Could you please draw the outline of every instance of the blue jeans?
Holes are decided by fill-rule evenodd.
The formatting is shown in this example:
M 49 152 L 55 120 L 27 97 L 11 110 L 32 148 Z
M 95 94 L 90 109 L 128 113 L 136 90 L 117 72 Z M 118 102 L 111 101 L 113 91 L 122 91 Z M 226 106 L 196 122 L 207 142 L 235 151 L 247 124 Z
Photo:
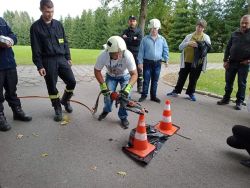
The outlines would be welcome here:
M 151 79 L 151 83 L 150 94 L 151 98 L 157 97 L 156 96 L 156 95 L 158 83 L 159 78 L 161 69 L 161 61 L 153 61 L 145 60 L 144 58 L 143 65 L 143 77 L 144 81 L 143 82 L 143 90 L 142 95 L 143 97 L 147 97 L 149 86 L 150 81 Z
M 236 95 L 237 101 L 236 99 L 236 103 L 241 103 L 244 101 L 245 97 L 245 93 L 247 81 L 248 71 L 249 71 L 249 67 L 250 66 L 246 65 L 230 64 L 229 68 L 227 69 L 226 70 L 225 75 L 226 79 L 225 94 L 223 98 L 226 100 L 230 100 L 230 97 L 233 90 L 233 84 L 237 73 L 238 77 L 238 90 Z
M 128 83 L 130 78 L 130 75 L 128 74 L 124 76 L 117 77 L 113 77 L 107 74 L 106 73 L 106 77 L 105 81 L 110 91 L 116 91 L 116 89 L 119 82 L 121 89 L 120 90 L 124 88 Z M 107 96 L 105 97 L 104 98 L 104 106 L 103 111 L 107 112 L 111 112 L 112 110 L 112 106 L 113 102 L 110 97 L 111 96 Z M 118 115 L 120 119 L 124 119 L 127 118 L 128 115 L 126 110 L 124 109 L 126 108 L 119 107 L 118 114 Z

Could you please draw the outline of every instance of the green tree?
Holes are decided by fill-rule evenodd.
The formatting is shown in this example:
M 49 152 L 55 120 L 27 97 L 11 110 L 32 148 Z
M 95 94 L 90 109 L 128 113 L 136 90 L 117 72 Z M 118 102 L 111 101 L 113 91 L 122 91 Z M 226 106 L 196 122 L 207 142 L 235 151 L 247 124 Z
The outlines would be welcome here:
M 200 12 L 201 18 L 205 19 L 206 20 L 208 24 L 206 29 L 205 32 L 206 33 L 210 36 L 212 43 L 212 52 L 221 52 L 224 47 L 224 40 L 223 35 L 225 35 L 225 27 L 223 17 L 223 2 L 219 0 L 203 0 L 203 2 L 201 5 Z
M 29 31 L 31 24 L 33 20 L 32 20 L 27 12 L 20 12 L 14 11 L 16 12 L 6 11 L 4 14 L 4 18 L 9 24 L 12 29 L 12 30 L 17 36 L 19 46 L 20 45 L 29 45 L 30 43 L 29 35 Z
M 194 19 L 195 20 L 197 20 L 197 15 L 195 15 L 194 11 L 191 7 L 190 5 L 193 5 L 187 0 L 178 0 L 175 5 L 172 28 L 170 32 L 168 37 L 169 45 L 171 51 L 179 51 L 178 47 L 187 34 L 189 34 L 194 31 L 195 23 Z
M 239 28 L 240 20 L 242 16 L 248 13 L 248 4 L 247 0 L 236 0 L 238 1 L 232 0 L 227 0 L 225 4 L 224 14 L 225 32 L 225 37 L 223 38 L 230 38 L 228 37 L 232 34 L 230 33 L 234 31 L 238 28 Z
M 110 36 L 112 27 L 109 23 L 108 10 L 107 8 L 98 8 L 95 12 L 94 31 L 93 36 L 94 40 L 95 48 L 99 49 L 102 48 L 103 44 L 105 44 L 107 40 Z
M 73 37 L 72 39 L 73 35 L 73 26 L 74 22 L 72 18 L 71 18 L 69 14 L 63 21 L 64 28 L 67 39 L 70 47 L 73 47 Z
M 72 35 L 71 39 L 72 45 L 70 45 L 74 48 L 81 48 L 80 42 L 79 42 L 81 37 L 81 33 L 79 32 L 80 24 L 80 19 L 78 15 L 74 20 L 73 22 L 72 31 Z

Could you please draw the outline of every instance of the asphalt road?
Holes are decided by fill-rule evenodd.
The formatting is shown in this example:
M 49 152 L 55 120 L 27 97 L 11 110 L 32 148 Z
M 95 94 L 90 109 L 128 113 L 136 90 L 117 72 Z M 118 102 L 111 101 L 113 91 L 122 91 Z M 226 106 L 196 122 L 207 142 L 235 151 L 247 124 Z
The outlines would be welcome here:
M 22 99 L 23 109 L 33 116 L 33 121 L 28 123 L 13 121 L 10 109 L 5 102 L 5 111 L 8 122 L 12 125 L 12 130 L 4 133 L 0 132 L 0 188 L 77 188 L 84 187 L 97 188 L 124 187 L 143 188 L 162 187 L 223 188 L 250 188 L 250 169 L 243 166 L 239 163 L 240 160 L 249 158 L 247 152 L 233 149 L 226 145 L 226 139 L 231 133 L 232 126 L 236 124 L 249 125 L 250 116 L 245 107 L 242 111 L 235 111 L 232 104 L 225 106 L 216 106 L 216 99 L 197 94 L 197 102 L 186 100 L 184 94 L 177 98 L 170 98 L 172 111 L 172 121 L 181 127 L 179 133 L 193 140 L 188 140 L 176 135 L 172 136 L 164 145 L 159 152 L 146 167 L 142 167 L 126 156 L 120 149 L 128 143 L 129 131 L 137 125 L 138 115 L 129 113 L 130 129 L 124 130 L 120 127 L 116 108 L 106 119 L 101 122 L 94 118 L 87 109 L 77 104 L 73 104 L 74 112 L 69 115 L 71 122 L 64 127 L 53 121 L 53 110 L 50 103 L 47 99 Z M 146 123 L 154 124 L 160 120 L 166 98 L 165 93 L 173 89 L 160 81 L 159 90 L 159 96 L 162 100 L 161 105 L 148 100 L 142 103 L 149 111 L 146 117 Z M 78 82 L 74 98 L 92 107 L 95 101 L 99 88 L 96 81 L 91 79 L 84 82 Z M 28 95 L 47 95 L 43 80 L 38 84 L 31 86 L 19 86 L 18 91 L 19 96 Z M 139 95 L 133 91 L 133 98 L 138 99 Z M 117 172 L 126 172 L 126 176 L 120 176 Z M 102 109 L 102 104 L 100 104 L 98 115 Z M 60 92 L 64 87 L 59 83 Z M 19 140 L 16 135 L 24 135 Z

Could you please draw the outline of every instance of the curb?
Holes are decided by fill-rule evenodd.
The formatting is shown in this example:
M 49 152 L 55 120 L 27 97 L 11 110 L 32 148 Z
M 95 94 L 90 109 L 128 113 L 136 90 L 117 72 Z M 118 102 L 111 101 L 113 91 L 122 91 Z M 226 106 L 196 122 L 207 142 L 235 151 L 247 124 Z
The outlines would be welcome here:
M 204 91 L 200 90 L 196 90 L 195 93 L 196 93 L 207 96 L 219 99 L 222 99 L 223 97 L 222 95 L 218 95 L 214 93 Z M 175 87 L 175 85 L 173 85 L 173 84 L 163 80 L 163 83 L 168 85 L 172 87 Z M 232 101 L 230 102 L 236 103 L 236 99 L 234 98 L 229 100 Z M 243 105 L 246 106 L 246 101 L 245 102 L 244 100 Z M 184 87 L 182 88 L 185 90 L 188 88 Z

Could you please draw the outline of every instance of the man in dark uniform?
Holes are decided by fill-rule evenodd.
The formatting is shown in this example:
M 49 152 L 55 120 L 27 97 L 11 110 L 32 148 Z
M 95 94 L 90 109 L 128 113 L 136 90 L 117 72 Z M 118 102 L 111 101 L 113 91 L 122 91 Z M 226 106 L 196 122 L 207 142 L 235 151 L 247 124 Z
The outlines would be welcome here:
M 12 46 L 17 43 L 17 39 L 15 35 L 7 24 L 4 19 L 0 17 L 0 91 L 0 131 L 7 131 L 11 129 L 11 127 L 8 123 L 5 117 L 4 112 L 4 108 L 3 103 L 5 99 L 6 99 L 13 112 L 13 116 L 14 120 L 27 121 L 31 121 L 32 119 L 31 117 L 26 115 L 22 109 L 20 100 L 17 96 L 16 92 L 17 88 L 16 87 L 18 80 L 16 67 L 16 63 L 14 57 L 14 53 L 12 49 Z M 5 91 L 5 97 L 3 94 L 3 88 Z
M 138 67 L 138 62 L 137 57 L 140 45 L 140 43 L 142 39 L 142 32 L 140 28 L 138 27 L 137 26 L 137 22 L 136 17 L 132 15 L 132 16 L 129 17 L 128 23 L 129 27 L 125 30 L 123 31 L 122 38 L 124 39 L 127 46 L 127 48 L 133 55 L 136 63 L 138 75 L 137 84 L 137 90 L 140 94 L 142 92 L 143 80 L 143 73 L 142 68 Z
M 225 51 L 224 58 L 224 67 L 226 71 L 226 77 L 225 96 L 224 94 L 223 99 L 217 102 L 218 105 L 224 105 L 229 103 L 231 94 L 233 90 L 233 84 L 237 73 L 238 76 L 238 90 L 236 96 L 237 99 L 235 109 L 237 110 L 241 110 L 243 102 L 245 98 L 245 93 L 248 73 L 249 69 L 250 57 L 250 15 L 246 15 L 241 18 L 240 23 L 240 28 L 233 32 L 230 38 Z
M 33 23 L 30 29 L 30 33 L 32 53 L 33 62 L 37 67 L 39 74 L 45 78 L 49 96 L 51 100 L 53 106 L 55 110 L 54 121 L 62 121 L 62 111 L 61 104 L 64 105 L 66 111 L 70 114 L 73 110 L 69 101 L 73 94 L 76 83 L 71 67 L 71 58 L 68 43 L 65 36 L 64 29 L 61 23 L 53 18 L 54 10 L 54 6 L 52 0 L 40 0 L 40 8 L 42 15 L 40 19 Z M 59 93 L 56 87 L 58 76 L 66 83 L 66 88 L 61 100 L 60 102 Z

